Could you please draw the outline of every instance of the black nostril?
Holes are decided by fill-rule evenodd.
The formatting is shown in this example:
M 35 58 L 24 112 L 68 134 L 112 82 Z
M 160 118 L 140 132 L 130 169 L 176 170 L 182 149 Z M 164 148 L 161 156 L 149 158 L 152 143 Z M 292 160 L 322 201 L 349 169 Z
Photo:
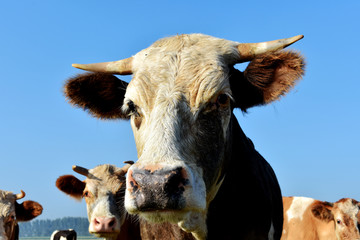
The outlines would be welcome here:
M 109 222 L 109 227 L 113 227 L 111 226 L 115 225 L 115 220 L 113 220 Z
M 169 172 L 171 173 L 169 174 L 166 183 L 165 181 L 164 191 L 169 194 L 171 195 L 174 194 L 181 194 L 183 193 L 188 182 L 189 181 L 185 178 L 184 177 L 182 172 L 183 168 L 180 167 L 176 169 Z
M 181 167 L 169 170 L 167 169 L 160 169 L 151 171 L 147 169 L 135 169 L 130 173 L 128 182 L 131 187 L 133 193 L 140 189 L 153 192 L 162 192 L 162 194 L 170 195 L 175 194 L 182 194 L 185 190 L 185 186 L 189 184 L 189 180 L 187 178 L 186 170 Z

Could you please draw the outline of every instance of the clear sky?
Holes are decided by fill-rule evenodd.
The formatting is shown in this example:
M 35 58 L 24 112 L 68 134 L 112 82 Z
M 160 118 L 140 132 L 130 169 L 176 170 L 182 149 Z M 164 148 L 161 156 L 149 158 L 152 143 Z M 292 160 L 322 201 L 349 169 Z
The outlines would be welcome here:
M 360 86 L 359 70 L 360 42 L 360 1 L 254 1 L 205 1 L 133 0 L 129 1 L 109 0 L 104 1 L 86 0 L 67 1 L 20 0 L 16 1 L 1 1 L 0 13 L 0 189 L 18 192 L 22 189 L 28 194 L 25 200 L 37 200 L 44 206 L 44 212 L 38 219 L 55 218 L 69 216 L 86 216 L 85 203 L 73 200 L 58 190 L 54 185 L 58 176 L 72 173 L 71 166 L 75 164 L 89 168 L 105 163 L 122 166 L 124 160 L 136 160 L 136 150 L 129 121 L 103 121 L 95 119 L 80 109 L 74 108 L 67 103 L 62 93 L 63 81 L 82 71 L 71 67 L 71 63 L 85 63 L 111 61 L 126 58 L 147 47 L 159 38 L 182 33 L 202 33 L 241 42 L 260 42 L 303 34 L 305 38 L 290 47 L 302 53 L 307 61 L 306 74 L 301 82 L 286 96 L 271 105 L 250 109 L 246 115 L 237 110 L 236 114 L 244 131 L 253 141 L 257 149 L 274 168 L 284 195 L 306 196 L 322 200 L 335 201 L 343 197 L 350 197 L 360 200 L 359 178 L 360 158 L 359 152 L 360 120 L 359 94 Z M 131 76 L 121 76 L 123 80 L 129 81 Z

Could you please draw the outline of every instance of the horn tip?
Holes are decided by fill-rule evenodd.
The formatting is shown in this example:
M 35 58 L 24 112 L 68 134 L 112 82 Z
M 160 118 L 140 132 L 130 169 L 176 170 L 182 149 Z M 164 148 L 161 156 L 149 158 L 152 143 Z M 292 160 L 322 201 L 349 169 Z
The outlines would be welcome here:
M 134 161 L 128 160 L 130 161 L 124 161 L 125 164 L 132 164 L 130 165 L 134 164 Z
M 21 191 L 20 189 L 21 193 L 15 195 L 17 200 L 24 198 L 26 194 L 25 193 L 22 189 Z
M 84 65 L 75 63 L 71 65 L 73 66 L 72 67 L 76 68 L 81 69 L 84 67 L 82 66 Z
M 300 34 L 302 35 L 298 35 L 296 36 L 299 40 L 305 37 L 303 36 L 305 35 Z
M 299 35 L 292 37 L 293 42 L 295 42 L 300 40 L 305 37 L 303 36 L 305 35 Z

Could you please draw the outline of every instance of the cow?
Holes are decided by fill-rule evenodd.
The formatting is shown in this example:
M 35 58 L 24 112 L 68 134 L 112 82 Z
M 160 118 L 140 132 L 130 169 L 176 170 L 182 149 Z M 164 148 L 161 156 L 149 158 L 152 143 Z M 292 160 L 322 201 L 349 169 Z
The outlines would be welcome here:
M 137 219 L 126 214 L 124 207 L 125 181 L 125 175 L 132 162 L 130 162 L 121 168 L 108 164 L 101 165 L 89 170 L 79 166 L 73 166 L 74 171 L 82 175 L 86 176 L 86 180 L 82 181 L 72 175 L 64 175 L 59 177 L 56 181 L 57 188 L 71 197 L 77 199 L 84 198 L 86 202 L 89 225 L 89 232 L 98 237 L 102 237 L 108 239 L 140 239 L 139 234 L 140 234 L 139 225 Z
M 359 240 L 360 238 L 359 228 L 360 224 L 360 214 L 359 210 L 360 206 L 359 202 L 350 198 L 343 198 L 334 203 L 316 200 L 311 198 L 303 197 L 283 197 L 284 209 L 284 222 L 283 233 L 281 239 L 284 240 L 296 240 L 300 239 L 315 240 Z
M 43 209 L 41 205 L 37 202 L 28 200 L 21 203 L 16 202 L 25 197 L 25 193 L 22 189 L 20 194 L 15 194 L 9 191 L 0 190 L 0 240 L 14 240 L 19 238 L 19 227 L 18 222 L 30 221 L 41 214 Z
M 76 231 L 72 229 L 67 229 L 69 230 L 55 230 L 52 234 L 50 238 L 50 240 L 75 240 L 77 239 L 77 235 Z
M 305 67 L 304 59 L 298 52 L 281 50 L 304 37 L 301 35 L 284 39 L 258 43 L 239 43 L 202 34 L 182 34 L 161 39 L 131 57 L 117 61 L 88 64 L 73 64 L 74 67 L 92 72 L 77 75 L 67 80 L 64 87 L 64 93 L 70 104 L 82 108 L 99 119 L 129 119 L 134 134 L 138 157 L 136 163 L 130 167 L 126 179 L 125 208 L 131 214 L 136 214 L 150 224 L 159 223 L 167 225 L 171 232 L 183 231 L 183 235 L 190 233 L 194 239 L 280 239 L 283 221 L 282 194 L 275 174 L 269 163 L 256 151 L 252 142 L 243 132 L 233 112 L 236 107 L 244 112 L 252 107 L 271 103 L 287 93 L 303 76 Z M 150 232 L 160 230 L 153 227 L 141 227 L 142 235 L 158 235 Z M 132 80 L 128 83 L 117 78 L 113 74 L 126 75 L 132 74 Z M 250 61 L 244 72 L 237 70 L 233 65 Z M 236 202 L 232 201 L 236 197 Z

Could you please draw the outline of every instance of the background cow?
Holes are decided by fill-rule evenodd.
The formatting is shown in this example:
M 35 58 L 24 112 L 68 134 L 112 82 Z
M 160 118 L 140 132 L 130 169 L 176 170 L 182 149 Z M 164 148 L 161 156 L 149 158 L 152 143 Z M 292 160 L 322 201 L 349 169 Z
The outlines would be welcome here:
M 302 239 L 311 240 L 360 240 L 359 226 L 360 222 L 359 202 L 353 199 L 348 198 L 344 198 L 334 203 L 326 202 L 304 197 L 283 197 L 284 209 L 284 224 L 282 240 L 298 240 Z
M 98 237 L 103 237 L 107 239 L 139 239 L 139 229 L 138 222 L 133 218 L 127 215 L 124 209 L 125 179 L 125 175 L 130 165 L 129 163 L 122 168 L 107 164 L 103 164 L 89 170 L 78 166 L 73 166 L 74 171 L 87 177 L 84 181 L 81 181 L 72 175 L 65 175 L 58 178 L 56 182 L 56 186 L 65 193 L 76 199 L 85 198 L 89 222 L 89 232 Z
M 20 204 L 16 201 L 25 197 L 25 193 L 21 189 L 21 194 L 14 194 L 8 191 L 0 190 L 0 240 L 13 240 L 18 239 L 19 229 L 18 222 L 24 221 L 28 221 L 38 216 L 42 213 L 43 208 L 38 202 L 30 201 L 25 201 Z
M 53 232 L 50 238 L 50 240 L 76 240 L 77 238 L 77 234 L 75 230 L 71 229 L 67 230 L 57 230 Z
M 125 207 L 130 214 L 138 214 L 149 222 L 162 222 L 176 224 L 169 229 L 177 230 L 176 225 L 185 232 L 189 232 L 197 239 L 280 239 L 283 221 L 283 215 L 281 191 L 272 168 L 255 149 L 252 143 L 242 131 L 233 113 L 234 107 L 245 111 L 250 107 L 266 104 L 276 100 L 289 91 L 304 72 L 304 60 L 298 53 L 287 51 L 277 51 L 302 38 L 302 36 L 256 44 L 243 44 L 200 34 L 185 34 L 159 40 L 148 48 L 127 59 L 113 62 L 94 64 L 74 64 L 73 66 L 89 71 L 116 74 L 133 74 L 132 81 L 128 84 L 111 75 L 98 73 L 80 75 L 69 80 L 65 86 L 65 93 L 70 103 L 85 109 L 98 118 L 109 119 L 131 119 L 139 160 L 128 170 L 125 200 Z M 243 73 L 235 69 L 234 64 L 251 61 Z M 141 231 L 152 232 L 155 228 L 141 228 Z M 230 201 L 240 194 L 236 202 Z

